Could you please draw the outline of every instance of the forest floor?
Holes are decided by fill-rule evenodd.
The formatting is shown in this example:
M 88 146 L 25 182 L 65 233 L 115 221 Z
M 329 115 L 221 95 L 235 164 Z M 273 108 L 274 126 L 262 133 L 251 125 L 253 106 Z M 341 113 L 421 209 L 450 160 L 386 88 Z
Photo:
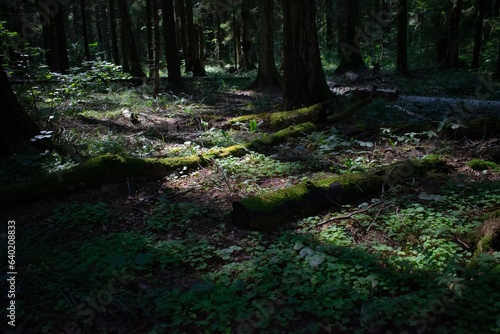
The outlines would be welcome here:
M 393 101 L 377 99 L 338 124 L 288 141 L 261 153 L 251 152 L 241 157 L 227 157 L 195 170 L 181 169 L 160 179 L 146 182 L 130 178 L 61 196 L 42 198 L 35 203 L 3 210 L 2 219 L 16 221 L 18 288 L 17 333 L 87 332 L 118 333 L 303 333 L 464 332 L 500 332 L 500 253 L 493 247 L 477 252 L 478 235 L 488 221 L 493 239 L 500 234 L 500 130 L 468 137 L 467 127 L 471 120 L 498 115 L 498 107 L 477 102 L 500 100 L 500 94 L 475 75 L 460 73 L 421 74 L 411 79 L 383 76 L 353 83 L 351 78 L 336 78 L 335 87 L 370 87 L 397 89 L 401 97 Z M 67 168 L 87 158 L 108 153 L 137 157 L 173 157 L 200 154 L 210 149 L 246 142 L 272 130 L 256 123 L 227 124 L 231 117 L 280 110 L 281 92 L 246 91 L 249 79 L 242 77 L 189 80 L 184 94 L 165 93 L 153 100 L 150 87 L 94 87 L 48 100 L 46 93 L 56 87 L 40 88 L 36 113 L 54 133 L 54 139 L 70 152 L 72 157 L 19 155 L 1 163 L 0 186 Z M 434 172 L 406 179 L 386 193 L 376 194 L 347 205 L 290 221 L 278 230 L 259 232 L 236 229 L 231 222 L 231 204 L 239 199 L 338 174 L 362 173 L 374 167 L 432 156 L 446 160 L 448 172 Z M 405 126 L 425 122 L 431 126 L 421 131 L 405 130 Z M 351 132 L 356 124 L 371 124 L 368 131 Z M 348 92 L 339 98 L 339 108 L 350 103 Z M 407 96 L 431 97 L 430 103 Z M 365 211 L 366 207 L 382 199 L 383 203 Z M 435 97 L 446 97 L 452 100 L 431 101 Z M 24 102 L 33 105 L 29 93 Z M 443 136 L 444 126 L 452 129 Z

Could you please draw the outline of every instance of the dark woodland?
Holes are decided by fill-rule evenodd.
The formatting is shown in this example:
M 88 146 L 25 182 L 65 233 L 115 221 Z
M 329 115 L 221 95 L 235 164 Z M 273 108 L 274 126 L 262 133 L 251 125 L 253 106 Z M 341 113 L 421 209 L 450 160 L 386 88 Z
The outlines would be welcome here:
M 0 0 L 0 223 L 1 333 L 453 333 L 500 333 L 500 0 L 77 0 Z

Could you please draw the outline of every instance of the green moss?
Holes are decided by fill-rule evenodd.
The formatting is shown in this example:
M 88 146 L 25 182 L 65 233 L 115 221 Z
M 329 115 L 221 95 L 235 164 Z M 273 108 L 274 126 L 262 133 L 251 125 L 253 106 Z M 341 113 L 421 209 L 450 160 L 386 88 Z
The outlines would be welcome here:
M 323 103 L 320 103 L 307 107 L 293 110 L 289 111 L 285 111 L 277 112 L 270 114 L 269 118 L 272 125 L 275 125 L 283 123 L 290 119 L 294 119 L 298 118 L 302 116 L 307 117 L 313 120 L 318 117 L 323 107 Z
M 425 162 L 429 163 L 433 163 L 433 164 L 437 163 L 441 161 L 443 161 L 443 159 L 440 155 L 436 154 L 429 154 L 431 155 L 426 155 L 421 159 Z
M 256 139 L 249 143 L 248 146 L 249 148 L 257 150 L 261 150 L 268 147 L 272 145 L 280 144 L 290 137 L 297 137 L 311 132 L 317 129 L 316 128 L 315 125 L 309 122 L 296 125 L 290 126 L 284 129 L 268 135 L 265 135 L 261 138 Z
M 475 170 L 485 170 L 490 169 L 495 170 L 499 170 L 499 166 L 496 163 L 488 161 L 485 161 L 481 159 L 472 159 L 468 164 L 469 167 Z
M 475 232 L 475 239 L 478 240 L 476 250 L 473 254 L 476 256 L 484 252 L 495 251 L 500 251 L 500 218 L 493 218 L 485 221 Z

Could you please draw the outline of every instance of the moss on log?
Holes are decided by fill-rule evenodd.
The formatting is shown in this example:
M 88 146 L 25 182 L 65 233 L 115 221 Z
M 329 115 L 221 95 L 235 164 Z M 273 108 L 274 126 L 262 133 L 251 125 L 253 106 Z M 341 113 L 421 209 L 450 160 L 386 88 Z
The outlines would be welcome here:
M 288 221 L 295 216 L 303 216 L 333 207 L 338 207 L 343 204 L 380 192 L 384 184 L 390 186 L 401 181 L 405 178 L 431 170 L 436 169 L 442 170 L 448 167 L 444 161 L 431 157 L 430 159 L 414 160 L 396 164 L 373 170 L 367 173 L 353 174 L 335 176 L 321 180 L 307 181 L 291 187 L 264 194 L 251 196 L 233 203 L 233 209 L 231 215 L 234 225 L 241 228 L 255 230 L 266 230 L 278 227 L 284 222 Z
M 252 120 L 261 121 L 267 126 L 274 128 L 278 128 L 288 126 L 294 124 L 298 124 L 306 122 L 316 122 L 319 120 L 324 109 L 331 101 L 326 102 L 317 104 L 308 107 L 287 111 L 283 111 L 250 115 L 245 115 L 233 118 L 228 121 L 228 125 L 232 125 L 236 123 L 245 123 Z
M 50 195 L 57 195 L 100 184 L 123 181 L 128 177 L 147 179 L 161 178 L 166 174 L 185 168 L 192 169 L 208 165 L 211 159 L 216 159 L 231 156 L 243 156 L 251 150 L 260 151 L 284 141 L 290 137 L 299 136 L 314 131 L 315 127 L 311 122 L 290 127 L 242 145 L 234 145 L 223 149 L 213 150 L 203 154 L 184 157 L 178 157 L 154 159 L 127 158 L 112 154 L 108 154 L 92 158 L 78 165 L 68 169 L 49 174 L 33 180 L 29 180 L 4 187 L 0 189 L 0 206 L 13 205 L 21 205 L 27 202 L 35 201 Z

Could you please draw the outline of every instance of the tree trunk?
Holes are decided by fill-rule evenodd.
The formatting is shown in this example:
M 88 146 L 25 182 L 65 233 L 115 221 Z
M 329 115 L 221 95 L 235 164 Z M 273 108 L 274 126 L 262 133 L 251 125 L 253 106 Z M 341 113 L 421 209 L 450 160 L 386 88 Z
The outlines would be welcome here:
M 463 0 L 455 0 L 455 2 L 451 13 L 450 20 L 449 36 L 447 41 L 447 45 L 445 57 L 441 65 L 448 67 L 459 67 L 459 52 L 460 30 L 460 19 L 461 17 Z
M 345 38 L 340 40 L 339 51 L 340 63 L 335 72 L 337 74 L 342 74 L 348 71 L 358 72 L 358 71 L 366 69 L 366 67 L 361 56 L 359 41 L 356 41 L 356 32 L 359 28 L 359 0 L 341 0 L 337 2 L 345 8 L 346 15 L 344 19 L 346 20 L 345 25 L 346 30 L 344 34 Z
M 177 44 L 177 38 L 174 14 L 173 0 L 162 0 L 162 13 L 164 32 L 165 55 L 166 57 L 168 73 L 168 79 L 173 88 L 173 92 L 179 92 L 182 88 L 182 80 L 180 68 L 180 61 Z
M 182 45 L 182 52 L 184 60 L 185 66 L 185 73 L 192 71 L 192 61 L 190 57 L 189 50 L 189 37 L 187 23 L 186 9 L 185 4 L 185 0 L 175 0 L 175 7 L 176 5 L 175 14 L 177 17 L 178 23 L 180 26 L 179 32 L 181 37 Z
M 112 60 L 112 55 L 110 43 L 110 38 L 109 23 L 107 9 L 105 5 L 102 5 L 101 9 L 100 10 L 100 18 L 103 43 L 103 48 L 105 55 L 105 60 L 111 62 Z
M 233 203 L 232 220 L 235 226 L 245 229 L 258 230 L 264 230 L 275 229 L 282 224 L 295 218 L 317 213 L 322 210 L 339 208 L 343 204 L 364 199 L 369 195 L 379 194 L 384 185 L 390 186 L 395 185 L 414 175 L 435 169 L 441 170 L 446 168 L 446 162 L 428 159 L 394 164 L 388 167 L 376 169 L 364 174 L 354 174 L 342 175 L 315 181 L 306 181 L 294 186 L 272 192 L 251 196 Z
M 404 74 L 408 72 L 407 49 L 407 40 L 408 18 L 408 0 L 400 0 L 400 7 L 397 20 L 397 66 L 396 71 L 399 73 Z
M 496 66 L 494 73 L 492 75 L 493 78 L 500 79 L 500 32 L 497 33 L 498 39 L 498 50 Z M 493 15 L 497 18 L 500 14 L 500 0 L 496 0 L 495 3 L 494 11 Z
M 264 90 L 275 87 L 282 88 L 282 79 L 276 67 L 274 53 L 274 21 L 274 0 L 258 0 L 259 25 L 259 64 L 257 77 L 250 87 Z
M 334 31 L 333 22 L 334 10 L 333 6 L 334 0 L 326 0 L 326 32 L 326 46 L 329 50 L 333 48 L 334 44 Z
M 123 52 L 124 54 L 124 59 L 127 57 L 130 68 L 130 74 L 135 77 L 146 77 L 146 75 L 142 70 L 140 61 L 134 38 L 132 25 L 128 11 L 127 6 L 126 0 L 118 0 L 118 6 L 120 14 L 121 24 L 122 40 L 122 44 L 124 48 Z
M 472 68 L 479 68 L 479 59 L 482 41 L 483 27 L 484 20 L 485 14 L 485 9 L 486 5 L 485 0 L 478 0 L 478 20 L 476 24 L 474 47 L 473 53 L 472 64 L 471 63 Z
M 86 7 L 85 0 L 80 0 L 81 17 L 82 27 L 82 32 L 84 43 L 85 60 L 90 62 L 91 58 L 89 44 L 88 28 L 87 19 L 87 11 Z
M 115 21 L 116 23 L 115 13 L 115 9 L 114 0 L 109 0 L 108 2 L 109 6 L 110 26 L 111 41 L 112 47 L 113 60 L 115 64 L 119 65 L 121 64 L 120 59 L 120 54 L 118 46 L 118 36 Z
M 241 45 L 240 40 L 241 36 L 240 25 L 236 18 L 236 8 L 233 0 L 232 22 L 233 32 L 234 55 L 234 64 L 235 70 L 239 68 L 239 64 L 241 63 Z
M 146 6 L 146 30 L 148 62 L 149 76 L 151 78 L 155 77 L 154 76 L 154 53 L 153 38 L 152 17 L 151 0 L 146 0 L 145 4 Z
M 48 148 L 47 139 L 38 140 L 33 143 L 31 139 L 40 134 L 40 129 L 32 120 L 18 101 L 8 82 L 7 76 L 0 61 L 0 100 L 2 121 L 0 123 L 0 156 L 2 157 L 21 152 L 34 147 Z
M 495 78 L 500 79 L 500 33 L 498 33 L 498 54 L 495 71 L 494 72 L 492 76 Z
M 39 15 L 42 25 L 42 29 L 46 63 L 51 71 L 63 73 L 69 68 L 69 63 L 66 40 L 64 21 L 63 7 L 56 2 L 57 6 L 55 7 L 47 7 L 40 3 L 38 3 L 38 9 Z
M 202 54 L 201 50 L 204 46 L 200 45 L 200 35 L 197 31 L 197 29 L 201 29 L 201 27 L 195 27 L 194 22 L 192 6 L 191 0 L 184 0 L 185 4 L 186 20 L 187 24 L 188 36 L 189 39 L 188 48 L 189 57 L 191 62 L 193 75 L 195 77 L 199 77 L 206 76 L 205 69 L 202 60 L 199 56 Z
M 224 40 L 223 30 L 221 26 L 221 23 L 226 21 L 226 14 L 225 16 L 226 11 L 224 7 L 218 3 L 220 2 L 216 0 L 215 5 L 215 16 L 217 31 L 216 31 L 218 59 L 220 67 L 224 67 L 225 64 L 229 62 L 229 55 L 227 51 L 224 47 L 223 39 Z
M 327 84 L 321 63 L 316 24 L 316 2 L 312 0 L 303 1 L 299 0 L 283 0 L 284 26 L 283 24 L 284 38 L 283 46 L 284 54 L 284 73 L 283 84 L 284 88 L 283 97 L 283 109 L 288 110 L 308 106 L 331 99 L 333 95 Z
M 253 62 L 253 47 L 250 36 L 250 25 L 251 20 L 250 13 L 250 0 L 242 0 L 241 7 L 241 34 L 242 40 L 241 44 L 242 48 L 242 59 L 241 66 L 240 70 L 243 72 L 248 71 L 255 69 L 255 65 Z
M 157 98 L 159 93 L 160 85 L 160 73 L 159 69 L 160 59 L 160 46 L 161 42 L 160 37 L 160 31 L 158 1 L 160 0 L 152 0 L 153 4 L 153 9 L 152 7 L 153 12 L 154 32 L 154 53 L 153 51 L 154 63 L 153 61 L 154 69 L 153 73 L 154 81 L 153 98 Z

